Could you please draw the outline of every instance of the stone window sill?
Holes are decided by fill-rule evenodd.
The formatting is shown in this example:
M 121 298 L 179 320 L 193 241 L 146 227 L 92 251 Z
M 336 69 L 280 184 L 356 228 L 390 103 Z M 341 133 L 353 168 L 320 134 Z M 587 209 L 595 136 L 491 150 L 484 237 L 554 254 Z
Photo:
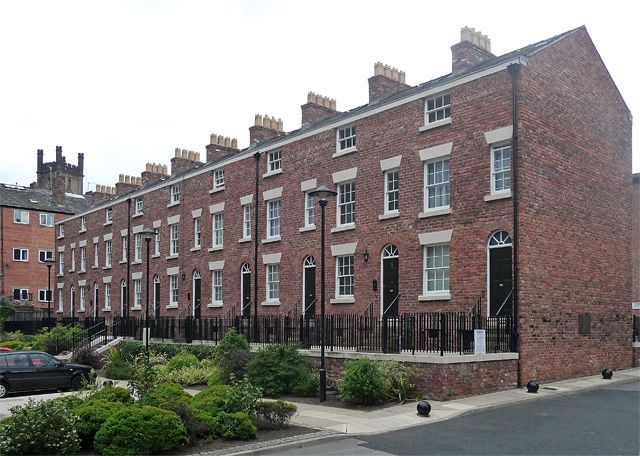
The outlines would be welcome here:
M 450 293 L 440 293 L 436 294 L 418 295 L 418 301 L 422 302 L 431 301 L 451 300 L 451 297 Z
M 279 169 L 265 173 L 265 174 L 261 177 L 266 178 L 277 175 L 282 174 L 283 171 L 282 168 L 279 168 Z
M 311 225 L 310 225 L 299 228 L 299 232 L 301 233 L 303 232 L 314 231 L 316 228 L 315 224 Z
M 346 149 L 340 151 L 336 151 L 336 152 L 332 154 L 332 158 L 335 158 L 350 154 L 358 151 L 357 150 L 357 149 L 354 145 L 354 147 Z
M 433 129 L 442 126 L 451 124 L 451 117 L 445 119 L 443 119 L 439 121 L 424 125 L 420 127 L 419 128 L 420 133 L 421 132 Z
M 209 190 L 209 194 L 212 194 L 220 192 L 225 190 L 225 188 L 223 185 L 222 187 L 216 188 Z
M 201 246 L 196 246 L 198 247 L 194 247 L 189 250 L 192 252 L 200 251 L 201 250 Z
M 179 257 L 179 255 L 175 254 L 177 255 L 171 255 L 166 257 L 166 260 L 178 259 Z
M 106 222 L 102 225 L 105 226 L 113 225 L 112 224 L 112 222 Z
M 211 303 L 207 304 L 207 307 L 210 308 L 219 308 L 223 307 L 223 302 L 213 302 L 215 303 Z
M 260 304 L 263 306 L 279 306 L 281 305 L 280 300 L 272 300 L 270 301 L 265 301 Z
M 341 232 L 345 231 L 354 230 L 356 229 L 355 223 L 351 223 L 339 226 L 332 228 L 331 228 L 330 232 L 333 233 Z
M 249 242 L 253 239 L 250 237 L 248 238 L 242 238 L 238 240 L 238 243 L 244 243 Z
M 265 239 L 264 238 L 261 242 L 262 244 L 266 244 L 276 242 L 281 241 L 281 237 L 279 236 L 274 236 L 276 237 Z
M 136 213 L 132 215 L 132 218 L 136 218 L 141 216 L 145 214 L 142 213 Z
M 509 191 L 487 195 L 484 196 L 484 201 L 489 202 L 487 201 L 492 201 L 511 198 L 512 194 L 510 190 Z
M 220 251 L 223 250 L 224 247 L 222 246 L 216 246 L 214 247 L 208 248 L 208 252 Z
M 428 210 L 424 212 L 419 213 L 418 216 L 419 219 L 433 217 L 437 216 L 451 214 L 453 210 L 449 207 L 447 208 L 438 209 L 432 210 Z
M 338 298 L 330 299 L 330 304 L 354 304 L 355 302 L 355 298 L 353 297 L 346 297 L 342 298 Z
M 388 213 L 380 215 L 378 217 L 379 220 L 385 220 L 389 219 L 398 218 L 400 214 L 398 213 L 400 212 L 390 212 L 392 213 Z
M 167 208 L 173 207 L 179 205 L 180 203 L 180 201 L 176 201 L 176 202 L 169 203 L 167 206 Z
M 178 308 L 178 304 L 177 303 L 175 304 L 170 304 L 166 306 L 166 309 L 176 309 Z

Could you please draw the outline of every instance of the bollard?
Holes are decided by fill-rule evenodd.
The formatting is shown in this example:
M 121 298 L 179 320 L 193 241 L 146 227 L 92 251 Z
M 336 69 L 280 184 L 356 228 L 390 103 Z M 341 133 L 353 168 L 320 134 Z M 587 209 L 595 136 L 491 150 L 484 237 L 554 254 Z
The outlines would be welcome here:
M 108 387 L 113 386 L 113 381 L 108 379 L 103 382 L 103 387 Z
M 613 372 L 611 369 L 607 368 L 606 368 L 602 370 L 602 378 L 608 380 L 612 380 Z
M 537 393 L 539 388 L 539 384 L 538 382 L 534 380 L 530 380 L 526 385 L 528 394 L 529 393 Z
M 422 400 L 418 402 L 417 407 L 417 411 L 418 415 L 428 417 L 430 413 L 431 409 L 431 406 L 429 402 L 425 400 Z

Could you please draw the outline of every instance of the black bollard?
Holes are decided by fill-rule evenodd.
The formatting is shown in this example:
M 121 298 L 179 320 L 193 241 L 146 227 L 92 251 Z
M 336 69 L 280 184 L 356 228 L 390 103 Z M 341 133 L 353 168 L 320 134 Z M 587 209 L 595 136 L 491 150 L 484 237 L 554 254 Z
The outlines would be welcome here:
M 113 381 L 108 379 L 103 382 L 103 387 L 106 387 L 113 386 Z
M 528 394 L 529 393 L 537 393 L 539 388 L 539 384 L 538 382 L 534 380 L 530 380 L 526 385 Z
M 429 402 L 425 400 L 422 400 L 418 402 L 417 407 L 417 411 L 418 415 L 425 416 L 429 416 L 431 410 L 431 406 Z
M 611 369 L 607 368 L 606 368 L 602 370 L 602 375 L 603 379 L 610 380 L 611 380 L 613 375 L 613 371 Z

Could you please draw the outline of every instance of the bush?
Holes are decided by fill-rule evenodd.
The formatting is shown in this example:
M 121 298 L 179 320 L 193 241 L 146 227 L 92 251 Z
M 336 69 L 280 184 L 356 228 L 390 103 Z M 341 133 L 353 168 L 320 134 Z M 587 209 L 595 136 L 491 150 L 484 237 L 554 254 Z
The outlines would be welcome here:
M 186 386 L 202 385 L 206 385 L 211 377 L 216 373 L 216 369 L 212 367 L 186 367 L 181 369 L 168 372 L 163 370 L 159 375 L 159 380 L 164 381 L 162 382 L 176 383 Z
M 297 412 L 297 408 L 295 405 L 279 400 L 277 401 L 261 401 L 256 404 L 255 409 L 255 416 L 254 420 L 258 429 L 281 429 L 287 427 L 293 417 Z
M 77 415 L 79 419 L 76 425 L 76 429 L 81 440 L 82 447 L 86 449 L 92 449 L 95 435 L 103 424 L 113 415 L 126 407 L 124 403 L 120 402 L 111 402 L 101 399 L 91 399 L 72 410 Z
M 184 426 L 179 416 L 175 412 L 152 407 L 145 406 L 126 408 L 112 415 L 101 427 L 95 436 L 94 445 L 96 449 L 101 455 L 112 456 L 123 456 L 130 455 L 151 454 L 173 449 L 188 442 L 188 437 Z
M 216 351 L 216 346 L 212 345 L 180 344 L 166 343 L 168 344 L 158 343 L 151 343 L 149 347 L 151 355 L 160 355 L 169 359 L 181 352 L 187 352 L 195 355 L 200 360 L 208 358 L 214 358 Z M 131 340 L 121 341 L 120 350 L 125 359 L 132 360 L 137 356 L 142 356 L 144 353 L 144 346 L 141 341 Z
M 123 387 L 106 386 L 92 393 L 86 400 L 103 400 L 109 402 L 118 402 L 127 405 L 133 404 L 134 399 L 129 390 Z
M 100 364 L 98 360 L 90 348 L 83 348 L 73 353 L 72 362 L 76 363 L 88 365 L 95 369 L 99 368 L 99 364 Z
M 223 397 L 223 411 L 230 413 L 241 412 L 252 414 L 256 403 L 260 399 L 262 394 L 260 389 L 252 385 L 246 376 L 243 380 L 234 383 L 226 392 Z
M 154 368 L 142 355 L 134 359 L 132 366 L 132 372 L 129 379 L 129 389 L 133 395 L 139 399 L 143 399 L 147 395 L 153 391 L 158 381 L 158 376 Z
M 215 434 L 227 440 L 237 439 L 244 440 L 252 439 L 256 437 L 257 429 L 247 414 L 240 412 L 234 413 L 220 412 L 213 420 L 212 427 Z
M 206 438 L 211 432 L 209 424 L 204 420 L 197 417 L 187 403 L 168 403 L 165 408 L 174 412 L 179 416 L 188 434 L 190 442 L 193 443 L 194 441 Z
M 397 400 L 400 402 L 405 402 L 415 386 L 412 382 L 412 380 L 415 375 L 415 371 L 409 367 L 397 361 L 391 360 L 380 361 L 380 369 L 390 385 L 387 393 L 388 399 Z
M 166 365 L 165 369 L 169 372 L 180 370 L 189 367 L 194 367 L 196 368 L 201 367 L 201 363 L 196 356 L 185 351 L 177 354 L 170 359 Z
M 221 410 L 224 405 L 224 398 L 230 387 L 221 384 L 212 386 L 205 390 L 198 393 L 191 398 L 190 404 L 195 413 L 205 413 L 213 416 Z
M 55 402 L 61 404 L 65 407 L 70 410 L 74 409 L 84 403 L 84 400 L 75 394 L 68 394 L 70 395 L 60 396 L 49 400 L 49 402 Z
M 0 454 L 25 455 L 52 454 L 70 454 L 80 449 L 80 439 L 75 427 L 77 418 L 61 401 L 36 401 L 30 398 L 24 406 L 15 406 L 10 409 L 12 416 L 0 423 Z
M 218 359 L 219 355 L 225 353 L 231 349 L 237 349 L 246 351 L 250 351 L 250 347 L 249 343 L 245 337 L 232 328 L 225 335 L 221 340 L 216 347 L 216 359 Z
M 111 347 L 105 357 L 104 373 L 107 378 L 123 380 L 129 379 L 132 374 L 133 370 L 131 363 L 134 359 L 127 360 L 123 352 Z
M 347 365 L 340 386 L 341 395 L 345 400 L 352 401 L 354 400 L 364 404 L 374 404 L 382 401 L 386 396 L 389 389 L 389 382 L 385 377 L 379 363 L 373 360 L 364 358 L 351 361 Z
M 291 393 L 300 382 L 303 368 L 307 362 L 304 356 L 300 355 L 296 346 L 288 346 L 276 344 L 265 347 L 258 351 L 250 362 L 247 368 L 248 375 L 252 383 L 260 388 L 265 396 L 276 397 L 286 393 Z
M 316 369 L 311 370 L 303 369 L 302 368 L 298 384 L 295 387 L 293 392 L 297 395 L 305 397 L 312 397 L 317 395 L 319 391 L 320 380 L 319 375 L 319 371 Z
M 191 395 L 185 391 L 182 386 L 174 383 L 163 383 L 158 385 L 148 394 L 143 398 L 138 401 L 138 405 L 152 406 L 160 408 L 167 408 L 168 405 L 188 404 L 191 400 Z
M 236 378 L 242 378 L 246 374 L 247 368 L 252 356 L 249 350 L 233 346 L 224 351 L 218 352 L 216 357 L 217 365 L 220 371 L 220 381 L 229 384 L 231 381 L 232 374 Z

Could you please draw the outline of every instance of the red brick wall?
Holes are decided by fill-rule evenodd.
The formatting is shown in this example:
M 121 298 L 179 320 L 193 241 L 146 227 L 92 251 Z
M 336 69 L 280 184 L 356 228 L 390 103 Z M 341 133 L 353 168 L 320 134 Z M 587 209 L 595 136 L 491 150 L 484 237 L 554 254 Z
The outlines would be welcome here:
M 631 278 L 629 273 L 631 236 L 631 193 L 629 185 L 631 166 L 631 116 L 584 29 L 580 30 L 533 56 L 522 70 L 521 80 L 520 157 L 521 192 L 520 221 L 520 328 L 521 382 L 533 378 L 543 381 L 599 373 L 605 366 L 614 369 L 631 366 L 631 318 L 629 310 L 631 298 Z M 581 312 L 591 314 L 591 335 L 578 336 L 578 316 Z
M 640 302 L 640 173 L 638 173 L 633 176 L 633 195 L 632 218 L 633 222 L 632 235 L 632 251 L 633 265 L 632 269 L 633 279 L 633 289 L 632 300 L 635 302 Z M 636 315 L 640 315 L 640 311 L 636 311 Z

